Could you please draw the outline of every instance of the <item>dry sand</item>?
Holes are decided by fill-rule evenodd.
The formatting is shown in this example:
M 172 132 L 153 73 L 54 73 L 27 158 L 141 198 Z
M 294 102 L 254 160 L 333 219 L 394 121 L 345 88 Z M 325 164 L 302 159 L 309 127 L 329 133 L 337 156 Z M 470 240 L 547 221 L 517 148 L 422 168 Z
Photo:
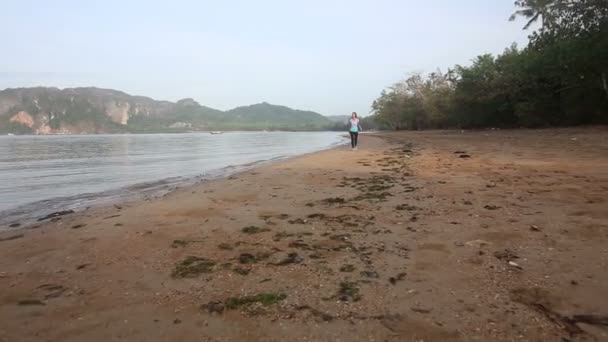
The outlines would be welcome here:
M 178 190 L 162 198 L 70 214 L 35 228 L 0 233 L 0 341 L 464 341 L 608 341 L 608 133 L 605 128 L 582 129 L 466 132 L 419 132 L 361 136 L 359 152 L 339 148 L 265 166 L 228 178 Z

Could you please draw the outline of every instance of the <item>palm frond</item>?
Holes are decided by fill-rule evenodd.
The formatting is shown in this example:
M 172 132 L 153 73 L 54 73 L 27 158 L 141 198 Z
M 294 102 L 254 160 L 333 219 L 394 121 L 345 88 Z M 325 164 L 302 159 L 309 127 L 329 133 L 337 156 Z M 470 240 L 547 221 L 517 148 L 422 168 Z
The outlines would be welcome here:
M 540 18 L 541 14 L 542 13 L 536 13 L 528 22 L 524 27 L 523 29 L 526 30 Z

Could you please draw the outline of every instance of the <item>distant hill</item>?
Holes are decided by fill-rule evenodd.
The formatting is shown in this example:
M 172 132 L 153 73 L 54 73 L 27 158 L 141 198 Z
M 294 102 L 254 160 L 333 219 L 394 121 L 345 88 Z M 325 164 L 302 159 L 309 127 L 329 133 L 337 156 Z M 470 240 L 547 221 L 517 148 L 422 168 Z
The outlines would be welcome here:
M 254 128 L 287 129 L 312 129 L 329 126 L 332 123 L 326 117 L 318 113 L 310 111 L 295 110 L 288 107 L 273 105 L 265 102 L 263 103 L 239 107 L 225 112 L 227 119 L 236 124 Z
M 346 124 L 350 118 L 352 116 L 348 115 L 336 115 L 332 116 L 327 116 L 325 117 L 333 122 L 342 123 Z
M 321 130 L 330 128 L 332 121 L 318 113 L 264 103 L 240 107 L 227 111 L 222 111 L 204 106 L 192 99 L 183 99 L 176 102 L 160 101 L 141 96 L 133 96 L 120 91 L 96 88 L 69 88 L 63 89 L 40 87 L 36 88 L 21 88 L 0 90 L 0 133 L 29 134 L 84 134 L 107 133 L 179 132 L 213 130 Z

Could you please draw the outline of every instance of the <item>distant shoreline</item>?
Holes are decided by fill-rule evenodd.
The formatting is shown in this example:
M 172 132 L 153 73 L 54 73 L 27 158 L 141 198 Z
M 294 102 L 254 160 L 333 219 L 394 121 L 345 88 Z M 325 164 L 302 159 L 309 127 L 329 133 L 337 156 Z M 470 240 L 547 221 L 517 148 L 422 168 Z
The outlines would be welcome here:
M 186 131 L 182 132 L 174 131 L 160 131 L 156 132 L 120 132 L 98 133 L 58 133 L 38 134 L 32 133 L 24 134 L 14 133 L 0 134 L 0 138 L 2 136 L 74 136 L 97 135 L 130 135 L 153 134 L 213 134 L 214 131 Z M 221 130 L 222 133 L 272 133 L 276 132 L 281 133 L 305 133 L 328 132 L 347 132 L 347 130 Z

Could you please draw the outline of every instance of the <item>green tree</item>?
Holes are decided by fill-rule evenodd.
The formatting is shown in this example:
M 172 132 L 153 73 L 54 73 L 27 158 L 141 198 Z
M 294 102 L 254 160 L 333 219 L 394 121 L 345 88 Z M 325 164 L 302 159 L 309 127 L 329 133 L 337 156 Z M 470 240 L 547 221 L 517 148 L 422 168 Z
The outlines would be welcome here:
M 394 129 L 410 129 L 456 127 L 497 127 L 565 125 L 608 123 L 608 0 L 520 0 L 515 2 L 517 9 L 510 19 L 522 16 L 527 20 L 524 29 L 528 29 L 535 23 L 539 23 L 538 29 L 531 33 L 529 45 L 522 49 L 513 45 L 497 56 L 483 55 L 476 57 L 470 65 L 457 65 L 445 75 L 439 72 L 426 76 L 415 74 L 382 92 L 373 105 L 375 119 Z

